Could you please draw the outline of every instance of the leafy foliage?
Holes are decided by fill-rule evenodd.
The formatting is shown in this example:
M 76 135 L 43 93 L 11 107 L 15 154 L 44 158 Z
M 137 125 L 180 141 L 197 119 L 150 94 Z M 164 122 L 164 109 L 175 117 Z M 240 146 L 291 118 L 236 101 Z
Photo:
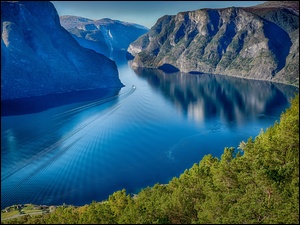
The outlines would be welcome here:
M 212 223 L 216 224 L 221 223 L 255 224 L 268 223 L 299 223 L 299 93 L 291 101 L 291 106 L 280 116 L 280 121 L 263 131 L 255 138 L 250 137 L 247 142 L 241 142 L 238 152 L 233 148 L 225 148 L 220 159 L 209 155 L 204 156 L 202 160 L 183 172 L 179 177 L 175 177 L 167 184 L 156 184 L 152 187 L 148 187 L 142 190 L 135 196 L 126 195 L 126 190 L 117 191 L 110 196 L 107 201 L 99 202 L 94 201 L 88 205 L 77 207 L 64 205 L 57 207 L 55 211 L 49 214 L 34 216 L 23 216 L 17 219 L 5 220 L 1 223 L 77 223 L 81 224 L 86 223 L 114 224 L 123 223 L 171 224 L 184 223 Z

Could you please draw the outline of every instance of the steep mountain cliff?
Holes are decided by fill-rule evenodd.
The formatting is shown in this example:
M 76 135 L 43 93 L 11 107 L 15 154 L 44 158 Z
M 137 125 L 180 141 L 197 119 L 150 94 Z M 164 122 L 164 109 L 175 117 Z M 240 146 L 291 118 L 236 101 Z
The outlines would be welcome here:
M 57 12 L 52 3 L 39 1 L 21 2 L 1 2 L 1 100 L 5 100 L 26 97 L 43 95 L 53 93 L 59 93 L 96 88 L 111 87 L 121 87 L 124 85 L 119 81 L 118 72 L 115 62 L 100 54 L 88 49 L 81 47 L 68 32 L 61 26 Z
M 129 46 L 128 51 L 134 58 L 132 65 L 138 67 L 159 68 L 165 71 L 173 72 L 178 71 L 194 73 L 211 73 L 228 75 L 256 79 L 267 80 L 291 84 L 299 86 L 299 2 L 284 2 L 268 2 L 252 7 L 235 7 L 216 9 L 200 9 L 195 11 L 181 12 L 174 16 L 167 15 L 160 18 L 149 32 L 139 38 Z
M 60 19 L 61 25 L 71 33 L 73 37 L 77 40 L 80 45 L 87 48 L 92 49 L 109 57 L 115 52 L 123 52 L 125 55 L 129 44 L 136 40 L 139 37 L 149 31 L 149 29 L 143 26 L 137 24 L 124 22 L 116 20 L 113 20 L 106 18 L 98 20 L 93 20 L 76 16 L 61 16 Z

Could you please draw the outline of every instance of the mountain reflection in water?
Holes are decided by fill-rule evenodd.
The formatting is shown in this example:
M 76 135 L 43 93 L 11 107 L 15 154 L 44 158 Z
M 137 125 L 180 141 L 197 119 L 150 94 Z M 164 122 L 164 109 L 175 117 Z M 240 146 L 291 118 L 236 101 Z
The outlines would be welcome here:
M 179 112 L 191 119 L 200 122 L 212 118 L 218 118 L 224 123 L 229 124 L 234 120 L 237 124 L 254 119 L 258 116 L 263 116 L 269 112 L 278 116 L 282 112 L 273 110 L 278 110 L 275 106 L 279 104 L 285 105 L 289 104 L 289 99 L 297 92 L 297 88 L 281 84 L 273 83 L 266 81 L 261 81 L 245 79 L 221 75 L 203 74 L 189 74 L 178 72 L 171 74 L 167 74 L 158 69 L 144 68 L 134 68 L 135 73 L 140 77 L 147 80 L 151 87 L 160 91 L 164 97 L 175 105 Z

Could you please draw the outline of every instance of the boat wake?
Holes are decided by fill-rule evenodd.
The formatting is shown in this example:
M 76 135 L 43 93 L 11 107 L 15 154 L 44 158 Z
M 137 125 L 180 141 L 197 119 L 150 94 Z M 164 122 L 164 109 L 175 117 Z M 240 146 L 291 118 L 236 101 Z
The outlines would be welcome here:
M 65 147 L 61 148 L 65 142 L 71 138 L 76 134 L 80 133 L 80 135 L 72 142 L 75 143 L 85 135 L 86 135 L 91 128 L 90 127 L 95 123 L 99 124 L 99 120 L 105 120 L 120 108 L 123 100 L 131 95 L 137 88 L 133 85 L 131 89 L 119 95 L 116 95 L 95 101 L 69 110 L 65 112 L 54 115 L 51 119 L 52 121 L 53 127 L 44 131 L 39 133 L 39 137 L 35 136 L 29 139 L 27 139 L 23 142 L 18 144 L 17 148 L 23 146 L 38 139 L 45 139 L 45 137 L 48 137 L 43 145 L 41 145 L 35 147 L 43 149 L 33 156 L 21 162 L 7 173 L 1 175 L 1 183 L 7 179 L 26 167 L 37 163 L 41 158 L 45 158 L 46 155 L 52 154 L 52 157 L 45 162 L 34 170 L 30 175 L 23 179 L 23 181 L 27 180 L 34 175 L 37 171 L 41 171 L 45 167 L 49 166 L 53 162 L 67 151 L 70 147 L 70 144 Z M 92 115 L 84 120 L 78 127 L 72 129 L 68 132 L 63 135 L 59 140 L 51 139 L 51 134 L 49 138 L 49 134 L 54 133 L 58 130 L 68 122 L 73 119 L 71 116 L 105 104 L 111 101 L 118 99 L 118 102 L 103 111 L 98 112 L 94 115 Z M 70 118 L 66 120 L 62 122 L 62 117 Z M 55 150 L 59 148 L 59 152 Z M 87 131 L 83 132 L 84 128 Z M 48 143 L 50 138 L 50 144 Z

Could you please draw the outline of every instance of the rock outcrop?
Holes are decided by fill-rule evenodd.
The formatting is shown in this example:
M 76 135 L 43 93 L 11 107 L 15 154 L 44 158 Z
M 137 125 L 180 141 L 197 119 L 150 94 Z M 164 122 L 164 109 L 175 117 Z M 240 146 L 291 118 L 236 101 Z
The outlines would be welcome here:
M 142 25 L 115 20 L 106 18 L 98 20 L 93 20 L 76 16 L 60 16 L 60 21 L 62 26 L 71 33 L 73 37 L 77 40 L 80 45 L 86 48 L 92 49 L 98 52 L 103 54 L 108 57 L 112 57 L 113 53 L 122 53 L 126 54 L 128 46 L 139 37 L 150 30 Z
M 160 18 L 147 34 L 143 35 L 130 45 L 127 51 L 134 57 L 132 67 L 160 68 L 166 72 L 180 71 L 194 73 L 207 73 L 228 75 L 253 79 L 266 80 L 299 86 L 299 2 L 282 2 L 268 2 L 252 7 L 233 7 L 217 9 L 201 9 L 193 11 L 181 12 L 174 16 L 167 15 Z
M 120 89 L 123 85 L 119 78 L 117 68 L 115 62 L 104 56 L 91 50 L 81 47 L 68 32 L 60 24 L 59 17 L 55 8 L 51 2 L 34 1 L 28 2 L 13 2 L 1 2 L 1 100 L 6 100 L 57 93 L 62 93 L 80 90 L 115 87 Z

